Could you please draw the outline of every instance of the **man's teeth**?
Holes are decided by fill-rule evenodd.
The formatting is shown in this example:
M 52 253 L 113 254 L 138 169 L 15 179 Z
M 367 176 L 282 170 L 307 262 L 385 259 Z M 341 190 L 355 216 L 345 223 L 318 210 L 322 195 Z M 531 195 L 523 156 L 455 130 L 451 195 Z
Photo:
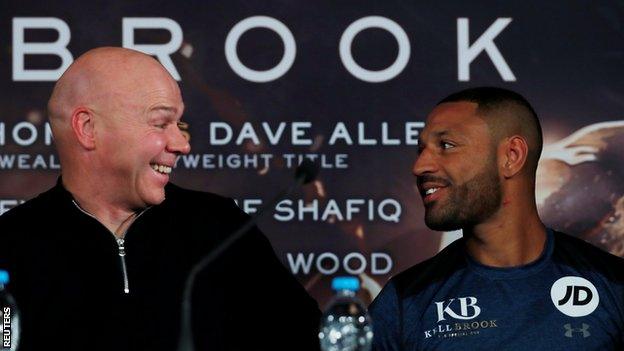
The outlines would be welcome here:
M 431 189 L 427 189 L 425 193 L 425 195 L 430 195 L 436 192 L 439 188 L 429 188 Z
M 165 165 L 153 164 L 151 164 L 152 169 L 160 173 L 167 174 L 171 173 L 172 169 L 173 168 Z

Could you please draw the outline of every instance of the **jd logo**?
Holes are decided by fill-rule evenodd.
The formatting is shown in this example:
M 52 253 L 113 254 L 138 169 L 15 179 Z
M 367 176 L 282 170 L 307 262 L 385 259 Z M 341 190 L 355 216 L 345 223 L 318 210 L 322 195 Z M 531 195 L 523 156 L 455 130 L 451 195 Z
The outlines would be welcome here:
M 567 276 L 557 280 L 551 287 L 551 298 L 556 308 L 561 312 L 570 317 L 581 317 L 591 314 L 597 307 L 599 303 L 599 295 L 597 290 L 591 282 L 583 278 L 575 276 Z
M 588 304 L 593 299 L 593 294 L 589 288 L 584 286 L 567 286 L 565 296 L 560 300 L 556 303 L 560 306 L 565 304 L 569 301 L 572 296 L 574 296 L 573 299 L 572 304 L 576 306 L 580 306 Z M 585 294 L 582 300 L 580 299 L 581 293 Z
M 438 318 L 438 322 L 445 320 L 445 314 L 447 314 L 451 317 L 456 319 L 467 320 L 472 319 L 476 317 L 480 314 L 481 310 L 476 304 L 478 299 L 475 297 L 461 297 L 457 299 L 449 299 L 445 306 L 445 301 L 439 302 L 435 302 L 437 309 Z M 453 303 L 458 300 L 460 311 L 458 315 L 452 307 L 457 308 L 457 303 Z

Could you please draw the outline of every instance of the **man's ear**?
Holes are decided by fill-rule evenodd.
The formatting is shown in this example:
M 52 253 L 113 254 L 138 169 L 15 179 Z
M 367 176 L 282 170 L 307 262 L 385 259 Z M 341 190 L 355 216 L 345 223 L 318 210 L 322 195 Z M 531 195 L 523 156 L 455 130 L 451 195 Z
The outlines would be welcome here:
M 85 149 L 90 150 L 95 149 L 95 133 L 94 116 L 93 111 L 85 107 L 79 107 L 72 112 L 71 119 L 71 127 L 78 141 Z
M 515 135 L 510 137 L 501 145 L 503 154 L 500 159 L 502 162 L 502 173 L 505 178 L 511 178 L 522 170 L 527 161 L 528 153 L 528 145 L 525 138 L 519 135 Z

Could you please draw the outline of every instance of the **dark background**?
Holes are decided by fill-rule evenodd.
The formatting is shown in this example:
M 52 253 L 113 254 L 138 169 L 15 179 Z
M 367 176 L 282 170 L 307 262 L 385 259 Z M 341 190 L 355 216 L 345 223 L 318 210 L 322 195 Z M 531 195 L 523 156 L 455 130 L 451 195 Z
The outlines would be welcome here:
M 224 121 L 237 130 L 243 122 L 251 122 L 260 134 L 260 122 L 268 122 L 274 129 L 280 121 L 312 121 L 310 137 L 324 137 L 316 152 L 330 155 L 348 153 L 348 170 L 324 169 L 319 178 L 327 197 L 322 197 L 314 185 L 309 185 L 291 198 L 313 200 L 360 198 L 380 201 L 385 198 L 398 199 L 402 208 L 400 222 L 370 221 L 360 214 L 350 221 L 303 221 L 279 222 L 267 216 L 260 225 L 287 266 L 287 254 L 333 252 L 341 259 L 347 252 L 386 252 L 395 262 L 391 273 L 375 277 L 367 267 L 366 273 L 381 285 L 392 275 L 438 252 L 442 234 L 429 231 L 423 224 L 423 209 L 410 172 L 417 148 L 409 145 L 389 146 L 327 145 L 327 140 L 337 121 L 344 122 L 355 139 L 358 122 L 365 122 L 368 135 L 379 137 L 381 122 L 388 122 L 392 136 L 401 136 L 405 121 L 422 121 L 438 100 L 459 89 L 481 85 L 495 85 L 519 91 L 533 104 L 542 121 L 547 146 L 582 128 L 600 122 L 621 120 L 624 103 L 624 3 L 613 1 L 383 1 L 270 1 L 260 2 L 238 1 L 92 1 L 9 1 L 0 3 L 0 122 L 5 123 L 6 144 L 0 147 L 0 154 L 54 154 L 53 146 L 45 146 L 41 135 L 33 146 L 23 147 L 11 142 L 10 131 L 17 122 L 30 121 L 43 131 L 46 103 L 54 82 L 16 82 L 12 80 L 12 19 L 16 17 L 58 17 L 69 25 L 72 37 L 68 48 L 75 58 L 92 47 L 122 45 L 122 17 L 169 17 L 181 25 L 185 44 L 193 47 L 190 58 L 178 52 L 172 56 L 180 75 L 193 154 L 212 153 L 267 153 L 310 152 L 310 146 L 292 146 L 287 137 L 278 144 L 212 146 L 208 140 L 209 122 Z M 541 194 L 540 211 L 548 225 L 587 239 L 606 250 L 623 256 L 624 231 L 617 202 L 622 196 L 622 127 L 598 131 L 599 135 L 577 141 L 575 145 L 600 145 L 596 161 L 571 166 L 560 160 L 544 160 L 540 174 Z M 255 83 L 241 78 L 229 67 L 224 54 L 225 38 L 232 27 L 244 18 L 259 15 L 270 16 L 284 23 L 296 37 L 297 55 L 294 64 L 284 76 L 271 82 Z M 366 83 L 351 75 L 342 64 L 337 51 L 341 35 L 350 23 L 369 15 L 384 16 L 398 23 L 409 36 L 411 47 L 410 61 L 398 77 L 382 83 Z M 180 166 L 174 173 L 174 182 L 187 187 L 215 192 L 238 199 L 256 198 L 266 200 L 288 182 L 292 172 L 276 159 L 266 174 L 256 169 L 186 169 Z M 507 17 L 514 19 L 496 38 L 494 42 L 518 80 L 505 83 L 484 51 L 471 63 L 471 81 L 459 82 L 457 76 L 457 20 L 461 17 L 469 18 L 471 44 L 498 18 Z M 355 61 L 369 70 L 381 70 L 393 63 L 399 48 L 392 34 L 380 29 L 367 29 L 355 37 L 352 50 Z M 283 56 L 282 42 L 273 31 L 253 28 L 241 37 L 238 46 L 239 57 L 250 69 L 263 70 L 275 66 Z M 59 170 L 24 170 L 0 168 L 0 199 L 27 199 L 54 185 Z M 329 296 L 329 277 L 322 276 L 314 267 L 309 275 L 298 273 L 298 278 L 323 305 Z M 171 36 L 164 30 L 138 30 L 135 37 L 138 43 L 166 43 Z M 61 60 L 53 55 L 27 55 L 27 68 L 56 68 Z M 25 41 L 41 42 L 54 41 L 57 35 L 51 30 L 28 30 Z

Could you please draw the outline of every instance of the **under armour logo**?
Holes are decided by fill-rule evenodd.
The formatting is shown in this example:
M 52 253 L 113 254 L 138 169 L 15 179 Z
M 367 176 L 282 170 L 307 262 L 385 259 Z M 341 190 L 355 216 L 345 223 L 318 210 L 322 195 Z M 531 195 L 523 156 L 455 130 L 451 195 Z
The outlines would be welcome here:
M 584 339 L 591 335 L 589 331 L 590 325 L 583 323 L 581 328 L 572 328 L 571 324 L 565 324 L 564 327 L 566 331 L 564 334 L 566 337 L 571 338 L 573 337 L 573 332 L 583 333 L 582 334 Z

